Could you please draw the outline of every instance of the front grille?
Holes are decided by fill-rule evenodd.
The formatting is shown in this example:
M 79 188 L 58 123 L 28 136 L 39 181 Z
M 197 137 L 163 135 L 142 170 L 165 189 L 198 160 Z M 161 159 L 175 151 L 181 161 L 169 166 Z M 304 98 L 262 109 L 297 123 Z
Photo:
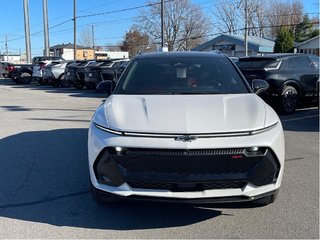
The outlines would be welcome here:
M 77 78 L 80 80 L 84 80 L 85 76 L 85 73 L 83 72 L 77 72 Z
M 137 149 L 131 148 L 126 151 L 127 156 L 128 155 L 139 155 L 141 156 L 146 155 L 150 155 L 175 156 L 184 156 L 189 155 L 187 156 L 195 155 L 193 156 L 200 155 L 220 155 L 239 154 L 243 154 L 245 150 L 244 148 L 240 148 L 220 149 L 215 149 L 185 150 L 170 150 L 164 149 L 166 150 L 156 149 Z
M 231 182 L 233 181 L 227 182 L 222 182 L 200 183 L 183 183 L 161 182 L 154 182 L 134 181 L 128 181 L 127 183 L 133 188 L 146 189 L 150 189 L 167 190 L 175 192 L 184 191 L 200 191 L 218 189 L 233 189 L 242 188 L 246 186 L 247 182 Z
M 179 190 L 180 183 L 187 183 L 193 185 L 190 187 L 196 190 L 207 189 L 241 188 L 243 183 L 251 183 L 256 186 L 260 186 L 276 182 L 280 169 L 280 165 L 277 159 L 271 150 L 267 148 L 263 155 L 245 155 L 245 148 L 219 149 L 182 150 L 178 149 L 152 149 L 124 148 L 119 153 L 113 148 L 106 148 L 99 156 L 94 166 L 97 179 L 103 182 L 103 179 L 109 179 L 107 184 L 121 185 L 125 182 L 129 182 L 131 187 L 141 188 L 169 189 Z M 161 184 L 160 188 L 156 185 Z

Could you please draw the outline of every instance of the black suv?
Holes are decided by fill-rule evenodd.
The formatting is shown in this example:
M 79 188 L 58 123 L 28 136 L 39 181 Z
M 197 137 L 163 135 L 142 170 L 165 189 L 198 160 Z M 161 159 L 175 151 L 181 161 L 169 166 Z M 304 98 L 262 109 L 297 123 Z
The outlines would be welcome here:
M 113 80 L 111 81 L 116 82 L 126 67 L 129 62 L 129 59 L 109 59 L 105 60 L 97 60 L 95 64 L 87 68 L 87 74 L 85 80 L 85 85 L 88 87 L 86 88 L 95 89 L 98 84 L 102 81 L 109 80 Z
M 319 78 L 319 57 L 314 55 L 298 54 L 270 54 L 262 56 L 253 56 L 240 58 L 237 65 L 250 84 L 253 79 L 262 79 L 267 81 L 269 85 L 268 91 L 261 94 L 261 97 L 284 113 L 290 113 L 294 112 L 299 101 L 306 100 L 314 100 L 316 96 L 316 82 Z
M 94 60 L 78 60 L 74 63 L 69 65 L 65 70 L 65 77 L 71 87 L 72 84 L 75 88 L 80 89 L 84 88 L 85 84 L 86 67 L 87 67 L 95 62 Z

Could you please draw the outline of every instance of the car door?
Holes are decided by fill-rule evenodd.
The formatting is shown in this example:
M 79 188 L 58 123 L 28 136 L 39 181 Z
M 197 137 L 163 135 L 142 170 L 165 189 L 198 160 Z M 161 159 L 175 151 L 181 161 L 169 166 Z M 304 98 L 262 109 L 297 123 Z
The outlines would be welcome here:
M 307 96 L 311 94 L 316 92 L 315 88 L 317 79 L 318 79 L 318 72 L 313 65 L 308 56 L 297 56 L 293 58 L 293 62 L 294 70 L 302 88 L 302 94 Z

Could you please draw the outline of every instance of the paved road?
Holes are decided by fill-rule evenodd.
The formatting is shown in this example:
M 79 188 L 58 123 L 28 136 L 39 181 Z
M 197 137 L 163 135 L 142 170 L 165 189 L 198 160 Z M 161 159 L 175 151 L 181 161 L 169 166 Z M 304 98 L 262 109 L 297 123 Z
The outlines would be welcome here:
M 0 238 L 78 238 L 203 238 L 314 238 L 319 239 L 319 114 L 316 108 L 300 110 L 292 115 L 282 117 L 286 140 L 286 168 L 281 191 L 278 199 L 274 204 L 261 208 L 253 208 L 246 204 L 200 205 L 179 205 L 152 203 L 126 203 L 110 206 L 100 207 L 93 202 L 89 193 L 86 144 L 87 130 L 92 113 L 104 98 L 93 92 L 70 89 L 56 89 L 49 87 L 41 87 L 35 84 L 27 86 L 16 86 L 9 80 L 0 80 L 0 225 Z

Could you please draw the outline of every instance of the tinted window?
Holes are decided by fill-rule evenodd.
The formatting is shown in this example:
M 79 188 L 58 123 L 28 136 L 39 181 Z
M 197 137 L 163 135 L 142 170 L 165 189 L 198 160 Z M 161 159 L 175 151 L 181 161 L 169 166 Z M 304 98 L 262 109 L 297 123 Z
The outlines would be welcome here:
M 78 65 L 78 67 L 84 66 L 87 65 L 88 62 L 86 61 L 82 61 L 84 62 L 80 62 Z
M 315 69 L 319 69 L 319 57 L 315 56 L 309 56 L 310 59 Z
M 227 58 L 216 58 L 183 57 L 179 58 L 167 58 L 137 59 L 129 65 L 129 69 L 121 79 L 119 84 L 114 94 L 202 94 L 216 94 L 239 93 L 247 93 L 249 92 L 245 84 L 232 64 Z
M 275 61 L 277 65 L 278 64 L 275 59 L 263 58 L 247 58 L 243 59 L 239 59 L 239 61 L 235 64 L 241 69 L 263 69 L 271 64 L 273 64 Z
M 294 60 L 294 64 L 295 68 L 305 69 L 306 68 L 312 68 L 312 66 L 311 62 L 309 62 L 308 58 L 305 56 L 301 56 L 299 57 L 295 57 Z

